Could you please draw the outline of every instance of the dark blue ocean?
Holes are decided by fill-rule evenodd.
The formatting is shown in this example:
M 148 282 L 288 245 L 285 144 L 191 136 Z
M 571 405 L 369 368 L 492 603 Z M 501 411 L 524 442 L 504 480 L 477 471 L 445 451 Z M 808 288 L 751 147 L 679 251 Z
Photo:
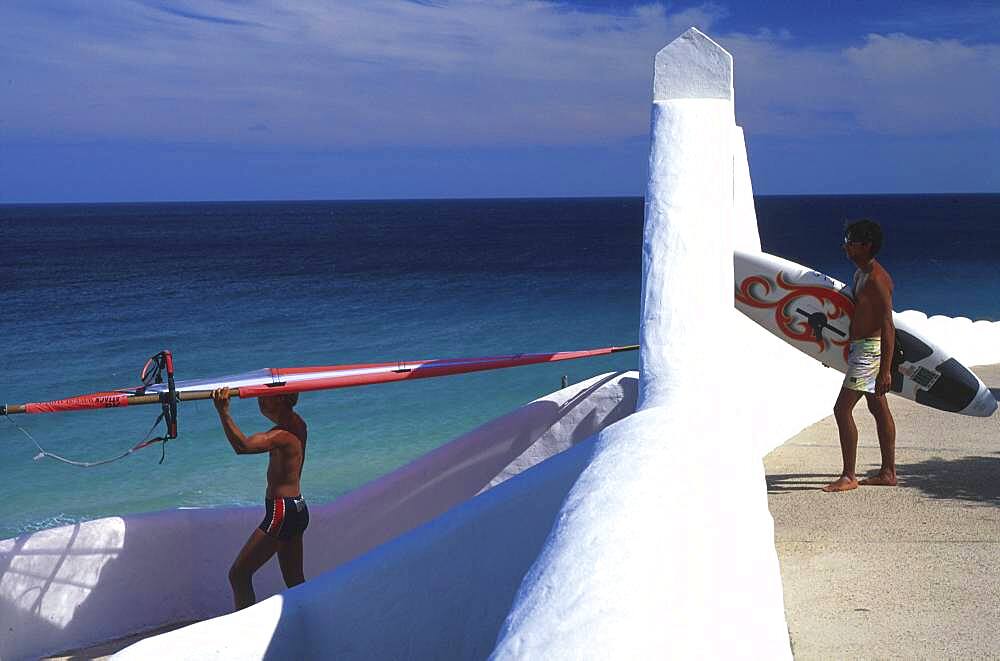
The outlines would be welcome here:
M 641 198 L 63 205 L 0 206 L 0 401 L 21 403 L 134 384 L 145 358 L 163 348 L 173 351 L 178 379 L 207 377 L 269 367 L 370 362 L 564 350 L 636 343 L 638 331 L 643 204 Z M 830 196 L 761 197 L 756 200 L 764 249 L 847 280 L 853 270 L 840 248 L 844 219 L 869 216 L 883 223 L 887 236 L 882 261 L 896 279 L 896 309 L 1000 320 L 1000 195 L 937 195 L 933 196 Z M 311 425 L 303 492 L 314 503 L 330 500 L 521 404 L 558 388 L 564 374 L 572 383 L 600 372 L 636 368 L 635 353 L 598 359 L 303 395 L 298 409 Z M 7 420 L 0 418 L 0 539 L 39 528 L 103 516 L 178 507 L 259 503 L 267 455 L 235 457 L 222 435 L 210 402 L 181 405 L 180 438 L 169 443 L 164 464 L 157 446 L 105 467 L 82 469 L 47 460 L 33 461 L 35 446 Z M 81 460 L 101 459 L 121 452 L 143 437 L 157 414 L 152 406 L 129 409 L 10 418 L 25 427 L 47 450 Z M 246 432 L 267 426 L 253 402 L 234 401 L 234 416 Z

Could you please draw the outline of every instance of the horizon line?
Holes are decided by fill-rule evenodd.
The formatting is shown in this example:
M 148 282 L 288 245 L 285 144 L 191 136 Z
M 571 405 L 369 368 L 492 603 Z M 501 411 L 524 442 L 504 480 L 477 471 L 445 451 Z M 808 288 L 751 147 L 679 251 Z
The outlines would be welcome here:
M 506 201 L 539 200 L 620 200 L 645 199 L 645 195 L 572 195 L 532 196 L 488 196 L 365 198 L 282 198 L 232 199 L 155 200 L 51 201 L 16 201 L 10 202 L 0 201 L 0 207 L 28 206 L 121 205 L 244 204 L 336 203 L 391 202 Z M 754 194 L 753 198 L 808 197 L 901 197 L 1000 196 L 1000 191 L 984 191 L 972 192 L 876 192 L 854 193 L 764 193 Z

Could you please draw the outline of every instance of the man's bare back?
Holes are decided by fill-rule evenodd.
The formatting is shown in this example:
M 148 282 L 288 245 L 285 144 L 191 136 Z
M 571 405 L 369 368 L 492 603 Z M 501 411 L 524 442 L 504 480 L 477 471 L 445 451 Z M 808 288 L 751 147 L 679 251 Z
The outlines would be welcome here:
M 294 414 L 294 422 L 286 428 L 276 426 L 266 433 L 273 435 L 274 443 L 269 451 L 269 461 L 267 471 L 267 479 L 266 498 L 294 497 L 301 494 L 300 481 L 304 461 L 307 432 L 306 425 L 298 414 Z
M 232 447 L 237 454 L 252 454 L 269 452 L 266 496 L 270 498 L 297 497 L 301 494 L 300 481 L 304 460 L 307 435 L 307 426 L 300 416 L 278 397 L 264 397 L 257 399 L 261 414 L 277 424 L 268 431 L 247 436 L 240 431 L 229 413 L 228 398 L 228 387 L 217 390 L 218 395 L 216 402 L 223 428 Z

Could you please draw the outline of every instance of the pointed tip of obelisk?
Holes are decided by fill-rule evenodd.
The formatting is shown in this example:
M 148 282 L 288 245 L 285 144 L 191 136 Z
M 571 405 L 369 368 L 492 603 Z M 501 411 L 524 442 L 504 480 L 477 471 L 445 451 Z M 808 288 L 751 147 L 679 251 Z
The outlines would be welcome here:
M 696 28 L 692 27 L 667 45 L 656 54 L 654 68 L 653 101 L 685 98 L 706 98 L 733 99 L 733 57 L 718 44 Z

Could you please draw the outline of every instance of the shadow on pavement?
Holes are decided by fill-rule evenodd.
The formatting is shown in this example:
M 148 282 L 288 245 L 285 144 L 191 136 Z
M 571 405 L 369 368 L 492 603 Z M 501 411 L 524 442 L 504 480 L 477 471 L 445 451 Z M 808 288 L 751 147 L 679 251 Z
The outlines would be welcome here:
M 766 475 L 768 494 L 773 495 L 797 491 L 813 491 L 819 489 L 837 478 L 837 476 L 829 473 L 814 474 L 804 473 L 795 473 L 793 474 L 770 474 Z
M 1000 451 L 990 456 L 969 456 L 959 459 L 932 458 L 924 461 L 896 466 L 901 486 L 915 488 L 932 498 L 973 502 L 1000 507 Z

